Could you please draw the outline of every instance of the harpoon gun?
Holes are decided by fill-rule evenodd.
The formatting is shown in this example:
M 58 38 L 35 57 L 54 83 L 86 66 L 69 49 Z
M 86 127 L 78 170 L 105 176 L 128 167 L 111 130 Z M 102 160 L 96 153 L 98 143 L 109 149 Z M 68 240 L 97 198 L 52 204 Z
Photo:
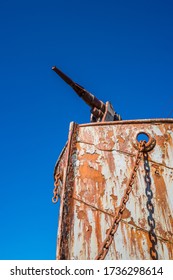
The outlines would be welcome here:
M 91 108 L 91 114 L 90 121 L 93 122 L 99 122 L 114 121 L 121 120 L 121 118 L 114 110 L 112 104 L 108 101 L 105 103 L 98 99 L 92 94 L 85 89 L 80 85 L 76 83 L 55 66 L 53 66 L 52 69 L 55 72 L 69 85 L 72 87 L 79 97 L 83 99 Z

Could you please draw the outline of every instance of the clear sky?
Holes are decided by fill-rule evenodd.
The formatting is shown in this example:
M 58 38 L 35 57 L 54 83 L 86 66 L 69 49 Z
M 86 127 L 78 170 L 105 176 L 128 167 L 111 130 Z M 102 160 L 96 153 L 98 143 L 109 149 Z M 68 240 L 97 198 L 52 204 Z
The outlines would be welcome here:
M 147 0 L 94 0 L 82 1 L 78 0 L 20 1 L 5 0 L 0 2 L 0 141 L 0 259 L 55 259 L 59 204 L 53 205 L 51 201 L 53 185 L 53 171 L 55 163 L 67 139 L 70 122 L 85 123 L 89 122 L 89 108 L 82 101 L 51 69 L 54 64 L 77 82 L 105 102 L 110 100 L 118 113 L 125 119 L 164 118 L 173 116 L 173 1 Z

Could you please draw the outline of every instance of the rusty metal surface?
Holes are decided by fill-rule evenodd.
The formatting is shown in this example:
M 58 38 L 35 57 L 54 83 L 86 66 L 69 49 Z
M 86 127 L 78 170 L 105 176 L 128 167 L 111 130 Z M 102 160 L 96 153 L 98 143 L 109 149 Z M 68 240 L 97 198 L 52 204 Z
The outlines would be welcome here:
M 62 163 L 63 171 L 63 178 L 61 194 L 60 218 L 59 221 L 59 228 L 57 252 L 57 259 L 69 259 L 69 253 L 71 244 L 70 240 L 71 228 L 71 222 L 73 218 L 74 214 L 73 213 L 73 199 L 72 195 L 73 191 L 74 173 L 73 159 L 73 155 L 76 151 L 76 142 L 77 124 L 71 122 L 67 146 L 64 148 L 64 152 L 62 157 L 63 159 L 63 165 Z M 59 171 L 60 173 L 59 166 L 61 165 L 61 161 L 58 163 L 60 164 L 56 164 L 55 173 Z
M 57 259 L 94 259 L 97 254 L 102 243 L 106 236 L 107 231 L 110 227 L 116 212 L 119 206 L 133 167 L 137 151 L 134 147 L 136 136 L 139 132 L 145 132 L 156 140 L 156 145 L 149 153 L 149 159 L 151 182 L 151 187 L 153 194 L 152 202 L 154 209 L 153 215 L 155 222 L 154 230 L 157 237 L 156 249 L 158 254 L 158 259 L 173 259 L 173 119 L 167 120 L 156 120 L 126 121 L 96 124 L 76 125 L 70 131 L 64 170 L 65 176 L 63 181 L 60 218 L 58 236 Z M 147 201 L 145 180 L 144 179 L 145 173 L 143 161 L 141 161 L 137 174 L 137 179 L 134 185 L 127 204 L 127 208 L 123 213 L 119 226 L 109 250 L 106 259 L 151 259 L 150 251 L 151 243 L 148 232 L 150 228 L 148 222 L 148 211 L 146 205 Z M 60 165 L 60 161 L 56 168 Z

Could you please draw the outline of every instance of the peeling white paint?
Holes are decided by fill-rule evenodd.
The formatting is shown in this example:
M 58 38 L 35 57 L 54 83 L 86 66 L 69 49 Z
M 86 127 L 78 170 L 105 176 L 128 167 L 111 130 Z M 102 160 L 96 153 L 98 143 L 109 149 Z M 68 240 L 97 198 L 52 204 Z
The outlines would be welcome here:
M 69 243 L 70 257 L 76 259 L 94 259 L 97 254 L 102 243 L 106 236 L 106 231 L 110 226 L 126 188 L 135 162 L 135 156 L 137 152 L 133 146 L 136 135 L 140 131 L 148 133 L 156 139 L 156 145 L 149 155 L 151 186 L 153 194 L 152 202 L 154 206 L 155 231 L 157 235 L 158 241 L 157 249 L 159 255 L 159 259 L 173 259 L 173 151 L 173 134 L 171 127 L 173 128 L 173 124 L 160 122 L 155 123 L 134 123 L 97 126 L 79 126 L 79 133 L 77 139 L 77 150 L 73 158 L 74 176 L 73 201 L 73 221 Z M 148 221 L 148 211 L 146 205 L 147 202 L 144 166 L 142 159 L 137 173 L 137 177 L 131 192 L 126 206 L 127 210 L 122 219 L 115 235 L 114 240 L 105 259 L 150 259 L 150 245 L 148 235 L 149 228 Z M 79 211 L 83 211 L 83 217 L 79 215 Z M 164 139 L 166 134 L 172 135 Z M 159 169 L 159 174 L 155 171 Z

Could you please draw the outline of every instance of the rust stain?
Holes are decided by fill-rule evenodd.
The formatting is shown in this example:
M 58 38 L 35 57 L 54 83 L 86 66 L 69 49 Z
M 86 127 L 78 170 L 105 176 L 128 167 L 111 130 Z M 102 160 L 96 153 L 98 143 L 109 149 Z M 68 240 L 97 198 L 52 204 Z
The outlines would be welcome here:
M 114 157 L 112 153 L 108 153 L 110 154 L 107 154 L 107 156 L 105 160 L 106 160 L 106 163 L 109 168 L 111 174 L 114 174 L 115 168 L 115 164 Z
M 116 195 L 112 194 L 110 195 L 113 200 L 114 200 L 115 204 L 117 203 L 118 197 Z
M 109 142 L 109 146 L 113 148 L 115 144 L 115 140 L 114 142 L 115 138 L 113 141 L 114 135 L 113 130 L 108 130 L 107 132 L 106 139 L 108 139 L 107 143 L 108 142 Z
M 131 219 L 131 220 L 127 223 L 136 227 L 138 227 L 137 224 L 136 225 L 132 216 Z
M 129 238 L 131 243 L 130 244 L 128 243 L 130 246 L 130 248 L 129 249 L 134 259 L 134 256 L 140 256 L 137 258 L 142 259 L 146 259 L 146 255 L 147 255 L 149 260 L 150 258 L 149 249 L 151 246 L 151 241 L 150 243 L 148 232 L 145 231 L 141 229 L 134 227 L 129 226 L 127 230 L 128 230 L 128 238 Z M 144 251 L 146 250 L 143 248 L 148 248 L 148 251 Z
M 82 180 L 85 179 L 93 180 L 95 182 L 102 183 L 102 185 L 105 181 L 104 177 L 103 176 L 100 172 L 100 171 L 97 170 L 89 166 L 87 162 L 84 162 L 82 166 L 81 164 L 79 168 L 80 177 Z
M 102 238 L 101 229 L 100 214 L 98 211 L 96 211 L 94 217 L 95 215 L 95 231 L 97 243 L 97 248 L 98 248 L 100 247 L 102 242 L 103 242 Z
M 82 210 L 80 211 L 78 211 L 77 216 L 78 219 L 86 219 L 86 213 Z
M 151 166 L 153 167 L 154 171 L 154 175 L 158 176 L 162 176 L 164 171 L 164 170 L 160 165 L 156 164 L 152 164 Z
M 161 205 L 162 212 L 164 215 L 165 217 L 165 214 L 164 213 L 168 211 L 169 204 L 168 203 L 167 195 L 167 191 L 164 179 L 162 176 L 159 176 L 159 177 L 155 174 L 154 173 L 153 180 L 154 178 L 154 183 L 156 187 L 155 186 L 156 199 L 159 203 L 160 207 Z
M 98 135 L 98 142 L 96 146 L 99 149 L 112 150 L 114 147 L 115 143 L 112 138 L 114 137 L 113 132 L 109 131 L 106 129 L 105 131 L 101 130 L 99 131 L 100 133 Z M 109 136 L 110 134 L 111 136 L 111 137 Z
M 157 225 L 157 230 L 162 237 L 163 239 L 168 240 L 169 240 L 169 235 L 170 235 L 168 231 L 167 233 L 164 229 L 163 231 L 163 228 L 160 222 L 158 222 Z
M 173 260 L 173 249 L 172 246 L 173 248 L 172 244 L 168 244 L 168 248 L 169 260 Z
M 89 243 L 90 237 L 91 239 L 92 230 L 92 226 L 91 225 L 87 225 L 85 228 L 85 233 L 86 239 Z
M 85 142 L 87 140 L 88 143 L 93 143 L 94 141 L 94 136 L 90 129 L 87 129 L 86 127 L 85 134 L 86 135 L 80 134 L 79 133 L 80 139 L 80 140 Z
M 146 219 L 144 218 L 141 219 L 141 217 L 138 221 L 139 225 L 141 228 L 145 228 L 146 223 Z M 144 208 L 143 210 L 145 211 Z
M 108 130 L 107 133 L 107 137 L 110 138 L 114 137 L 114 135 L 113 130 Z
M 158 242 L 157 247 L 160 259 L 173 258 L 173 236 L 172 197 L 167 197 L 171 195 L 170 189 L 173 175 L 170 170 L 173 166 L 171 161 L 173 157 L 170 151 L 173 151 L 172 123 L 160 121 L 156 123 L 147 121 L 141 122 L 136 121 L 104 125 L 96 124 L 79 126 L 79 131 L 77 139 L 78 142 L 73 154 L 73 160 L 70 170 L 74 171 L 69 174 L 67 169 L 67 173 L 70 183 L 71 189 L 71 193 L 65 194 L 67 196 L 65 201 L 71 201 L 71 196 L 81 198 L 77 203 L 81 206 L 75 208 L 75 203 L 71 203 L 68 221 L 68 225 L 65 232 L 71 231 L 71 235 L 67 234 L 66 241 L 64 236 L 64 243 L 68 242 L 68 249 L 79 247 L 77 259 L 94 259 L 93 251 L 97 252 L 101 245 L 111 224 L 113 217 L 118 209 L 122 197 L 125 189 L 129 181 L 129 177 L 133 168 L 136 151 L 132 145 L 138 132 L 146 132 L 156 139 L 156 147 L 149 154 L 150 172 L 152 184 L 154 212 L 154 216 L 156 224 L 155 231 L 158 238 Z M 145 192 L 146 186 L 144 178 L 145 174 L 142 161 L 137 174 L 137 178 L 127 203 L 127 208 L 122 215 L 122 220 L 114 237 L 114 241 L 110 248 L 110 259 L 150 259 L 149 249 L 151 248 L 151 243 L 148 232 L 149 228 L 147 219 L 148 213 L 146 205 L 147 199 Z M 57 165 L 63 167 L 66 163 L 62 156 L 63 162 Z M 61 232 L 63 232 L 63 223 L 60 223 L 61 227 Z M 75 217 L 78 221 L 74 221 L 74 215 L 73 211 L 75 211 Z M 72 236 L 76 233 L 78 240 Z M 74 181 L 69 178 L 74 175 Z
M 122 219 L 126 219 L 130 217 L 131 217 L 131 212 L 126 208 L 123 213 L 122 215 Z
M 117 139 L 119 144 L 124 144 L 125 143 L 125 139 L 120 135 L 117 135 Z
M 136 230 L 136 232 L 134 236 L 135 240 L 135 243 L 137 244 L 134 244 L 136 248 L 136 250 L 139 250 L 140 254 L 140 258 L 143 259 L 145 259 L 145 254 L 143 240 L 148 240 L 148 233 L 145 232 L 141 230 Z
M 81 206 L 77 205 L 76 206 L 77 217 L 79 220 L 79 225 L 82 230 L 81 234 L 82 235 L 78 236 L 81 240 L 85 240 L 85 244 L 83 244 L 83 250 L 81 250 L 81 256 L 83 253 L 85 249 L 85 253 L 89 256 L 90 259 L 90 246 L 92 231 L 92 227 L 89 221 L 88 214 L 87 216 L 88 210 L 88 206 L 82 205 Z
M 85 161 L 83 160 L 91 162 L 96 162 L 98 159 L 99 155 L 95 153 L 94 154 L 88 153 L 86 153 L 82 155 L 79 155 L 78 159 L 81 161 Z M 81 149 L 80 147 L 79 149 Z
M 164 137 L 165 141 L 170 141 L 171 139 L 171 138 L 170 134 L 166 133 L 165 132 Z
M 127 177 L 125 177 L 122 182 L 122 185 L 127 185 L 128 181 Z
M 159 147 L 164 147 L 165 143 L 165 136 L 164 135 L 160 135 L 156 137 L 157 143 L 157 145 L 161 146 Z

